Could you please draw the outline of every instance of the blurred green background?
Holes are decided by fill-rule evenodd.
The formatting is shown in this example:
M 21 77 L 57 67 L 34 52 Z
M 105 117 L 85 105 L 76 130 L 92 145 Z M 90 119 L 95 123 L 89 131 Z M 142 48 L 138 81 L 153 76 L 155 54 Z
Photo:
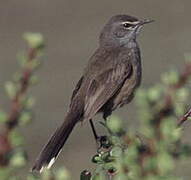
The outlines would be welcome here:
M 140 18 L 147 18 L 154 19 L 156 22 L 145 27 L 139 38 L 140 45 L 142 53 L 143 71 L 143 78 L 142 87 L 146 87 L 155 83 L 160 80 L 160 74 L 174 67 L 181 69 L 184 63 L 184 53 L 191 52 L 191 40 L 190 35 L 191 29 L 190 12 L 191 1 L 187 0 L 160 1 L 146 0 L 109 0 L 95 1 L 85 0 L 81 1 L 69 0 L 35 0 L 31 1 L 21 0 L 17 1 L 11 0 L 0 0 L 0 52 L 1 56 L 0 61 L 0 108 L 10 106 L 3 90 L 3 83 L 11 78 L 11 76 L 17 69 L 16 54 L 25 47 L 21 37 L 24 32 L 41 32 L 44 36 L 46 40 L 46 48 L 43 68 L 37 73 L 40 77 L 40 83 L 31 89 L 37 100 L 35 108 L 35 122 L 31 125 L 22 130 L 26 139 L 26 147 L 29 152 L 30 163 L 26 170 L 27 171 L 50 135 L 63 120 L 68 106 L 72 90 L 80 77 L 85 66 L 89 58 L 98 46 L 98 39 L 99 33 L 106 21 L 112 16 L 118 14 L 128 14 L 136 16 Z M 64 149 L 54 167 L 61 165 L 65 165 L 72 173 L 73 179 L 77 179 L 80 172 L 84 169 L 93 167 L 90 158 L 96 151 L 94 139 L 88 123 L 84 122 L 83 125 L 79 124 L 68 140 Z M 128 128 L 137 128 L 136 106 L 132 103 L 113 113 L 127 121 Z M 184 162 L 177 167 L 177 174 L 184 174 L 184 177 L 190 177 L 189 167 L 191 163 Z M 191 142 L 189 134 L 191 125 L 186 124 L 184 130 L 184 135 L 183 140 Z M 98 125 L 99 132 L 103 133 L 99 123 Z M 96 119 L 102 119 L 99 115 Z

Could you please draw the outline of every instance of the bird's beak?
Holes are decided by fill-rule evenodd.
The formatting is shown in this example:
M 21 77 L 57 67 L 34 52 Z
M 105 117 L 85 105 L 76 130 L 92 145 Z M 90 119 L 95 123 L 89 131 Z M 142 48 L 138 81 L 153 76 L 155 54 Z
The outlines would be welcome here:
M 150 20 L 146 19 L 147 20 L 143 20 L 139 22 L 139 26 L 140 24 L 142 27 L 142 25 L 154 22 L 154 20 Z
M 142 29 L 143 25 L 154 22 L 154 20 L 150 20 L 146 19 L 147 20 L 142 20 L 137 23 L 136 26 L 136 32 L 135 30 L 136 34 L 139 34 L 140 30 Z

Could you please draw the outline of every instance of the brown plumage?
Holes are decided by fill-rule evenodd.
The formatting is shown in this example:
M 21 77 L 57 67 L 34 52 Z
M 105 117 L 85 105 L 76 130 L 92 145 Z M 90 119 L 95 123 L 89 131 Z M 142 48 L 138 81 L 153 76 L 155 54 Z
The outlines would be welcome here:
M 139 85 L 141 80 L 141 61 L 139 48 L 136 39 L 138 33 L 143 24 L 151 22 L 149 21 L 140 21 L 134 17 L 126 15 L 118 15 L 113 17 L 112 17 L 102 30 L 100 37 L 100 43 L 99 47 L 91 58 L 82 76 L 73 92 L 68 112 L 63 123 L 52 136 L 41 152 L 34 165 L 33 170 L 41 171 L 45 167 L 50 167 L 55 160 L 76 123 L 80 121 L 92 119 L 98 112 L 102 112 L 105 119 L 117 108 L 129 103 L 133 97 L 135 90 Z

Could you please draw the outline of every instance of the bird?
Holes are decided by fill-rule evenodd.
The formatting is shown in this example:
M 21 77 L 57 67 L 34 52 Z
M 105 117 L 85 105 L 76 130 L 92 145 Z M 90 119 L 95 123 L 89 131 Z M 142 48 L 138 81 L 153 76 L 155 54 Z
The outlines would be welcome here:
M 98 113 L 102 113 L 105 120 L 111 115 L 114 110 L 130 102 L 133 98 L 137 88 L 140 86 L 142 73 L 140 48 L 137 41 L 137 37 L 144 25 L 153 22 L 153 20 L 140 20 L 136 17 L 124 14 L 112 16 L 102 29 L 99 38 L 99 45 L 96 51 L 90 58 L 84 72 L 74 89 L 71 97 L 70 104 L 63 123 L 56 130 L 43 148 L 36 160 L 32 169 L 32 171 L 42 172 L 44 168 L 50 168 L 56 159 L 73 129 L 78 122 L 91 120 Z

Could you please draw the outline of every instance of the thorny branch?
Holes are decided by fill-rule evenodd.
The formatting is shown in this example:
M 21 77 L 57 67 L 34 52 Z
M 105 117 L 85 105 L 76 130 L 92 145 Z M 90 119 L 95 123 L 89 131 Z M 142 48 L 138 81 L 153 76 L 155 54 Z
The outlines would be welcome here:
M 162 108 L 161 112 L 163 114 L 162 112 L 169 112 L 171 108 L 172 110 L 173 108 L 173 101 L 172 97 L 171 92 L 173 92 L 182 87 L 185 86 L 185 85 L 188 81 L 191 75 L 191 62 L 187 62 L 183 71 L 180 75 L 178 81 L 174 84 L 169 86 L 168 90 L 167 90 L 168 92 L 166 94 L 164 107 Z M 188 120 L 188 119 L 191 115 L 191 107 L 190 110 L 181 117 L 178 121 L 177 125 L 180 126 L 186 121 Z
M 37 61 L 39 59 L 35 58 L 38 56 L 38 47 L 36 48 L 30 48 L 28 51 L 26 59 L 26 66 L 24 66 L 22 71 L 21 73 L 21 77 L 18 83 L 17 83 L 19 88 L 16 93 L 14 97 L 11 100 L 10 111 L 8 114 L 8 115 L 5 126 L 2 128 L 4 128 L 4 132 L 0 134 L 0 165 L 4 166 L 7 165 L 8 161 L 6 157 L 6 154 L 12 151 L 11 143 L 9 139 L 9 135 L 12 130 L 17 126 L 18 122 L 19 119 L 25 107 L 25 105 L 26 104 L 22 103 L 22 99 L 25 97 L 30 84 L 30 79 L 35 69 L 34 67 L 28 65 L 33 61 Z
M 29 67 L 25 67 L 23 70 L 21 79 L 20 80 L 20 88 L 17 92 L 15 96 L 12 100 L 11 105 L 11 111 L 10 111 L 7 123 L 7 128 L 8 130 L 14 128 L 17 124 L 18 120 L 23 109 L 23 104 L 21 102 L 22 97 L 25 95 L 28 89 L 29 85 L 30 78 L 33 72 L 33 69 Z M 33 48 L 30 48 L 28 53 L 27 58 L 28 63 L 36 60 L 35 58 L 37 54 L 37 49 Z

